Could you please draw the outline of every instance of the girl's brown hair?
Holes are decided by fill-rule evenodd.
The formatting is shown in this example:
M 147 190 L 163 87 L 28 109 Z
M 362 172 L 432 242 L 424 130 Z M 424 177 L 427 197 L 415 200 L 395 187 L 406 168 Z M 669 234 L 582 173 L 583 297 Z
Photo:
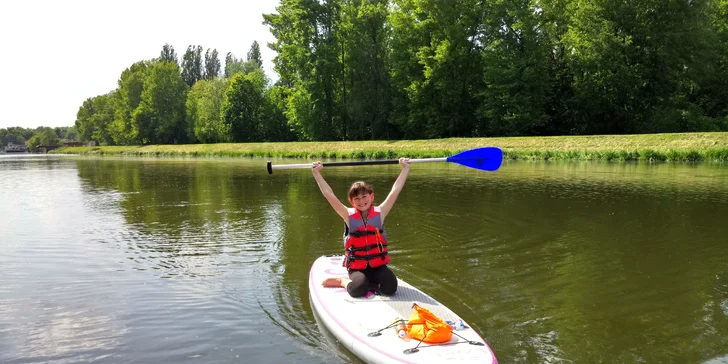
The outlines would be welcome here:
M 348 195 L 349 200 L 353 200 L 353 198 L 363 193 L 370 194 L 374 192 L 373 187 L 369 184 L 363 181 L 357 181 L 352 184 L 349 190 Z

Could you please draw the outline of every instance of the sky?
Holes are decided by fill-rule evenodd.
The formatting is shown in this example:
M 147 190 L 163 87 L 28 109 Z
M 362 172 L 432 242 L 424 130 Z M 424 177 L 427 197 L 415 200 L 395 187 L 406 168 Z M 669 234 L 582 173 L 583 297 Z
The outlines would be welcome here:
M 165 42 L 173 46 L 180 60 L 189 45 L 201 45 L 204 53 L 208 49 L 217 49 L 222 66 L 227 52 L 232 52 L 236 58 L 244 59 L 254 40 L 260 44 L 264 70 L 271 79 L 278 79 L 271 62 L 276 53 L 268 48 L 267 44 L 275 41 L 267 26 L 262 24 L 262 13 L 275 13 L 280 0 L 197 1 L 179 0 L 30 0 L 4 1 L 0 2 L 0 93 L 0 128 L 19 126 L 27 128 L 73 126 L 78 109 L 86 99 L 107 93 L 115 89 L 121 73 L 133 63 L 158 57 Z

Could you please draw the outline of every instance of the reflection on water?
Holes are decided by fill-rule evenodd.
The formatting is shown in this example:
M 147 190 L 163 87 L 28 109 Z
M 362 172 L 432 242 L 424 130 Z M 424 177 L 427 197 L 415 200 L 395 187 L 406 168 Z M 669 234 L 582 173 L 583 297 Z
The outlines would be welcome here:
M 310 264 L 321 254 L 341 253 L 342 222 L 319 193 L 309 171 L 293 170 L 267 175 L 264 160 L 95 158 L 39 156 L 0 158 L 0 199 L 6 205 L 0 224 L 0 362 L 73 362 L 99 360 L 114 362 L 356 362 L 354 358 L 324 334 L 317 324 L 309 304 L 307 281 Z M 506 162 L 499 172 L 489 173 L 446 164 L 414 165 L 406 187 L 386 222 L 392 248 L 392 267 L 397 274 L 455 310 L 488 340 L 501 362 L 721 362 L 728 353 L 728 257 L 725 217 L 728 213 L 728 168 L 718 165 Z M 385 196 L 399 171 L 397 166 L 330 168 L 323 175 L 341 198 L 351 182 L 363 178 L 374 184 L 378 200 Z
M 72 356 L 76 358 L 68 362 L 88 361 L 102 359 L 109 355 L 109 349 L 116 349 L 119 345 L 119 337 L 129 333 L 129 329 L 112 313 L 104 312 L 98 307 L 91 305 L 75 304 L 71 307 L 58 305 L 45 300 L 25 300 L 4 301 L 3 315 L 12 315 L 23 324 L 8 332 L 6 346 L 17 348 L 15 355 L 19 358 L 43 362 L 45 358 Z M 64 294 L 82 294 L 84 293 L 65 290 Z M 33 316 L 33 320 L 23 320 Z

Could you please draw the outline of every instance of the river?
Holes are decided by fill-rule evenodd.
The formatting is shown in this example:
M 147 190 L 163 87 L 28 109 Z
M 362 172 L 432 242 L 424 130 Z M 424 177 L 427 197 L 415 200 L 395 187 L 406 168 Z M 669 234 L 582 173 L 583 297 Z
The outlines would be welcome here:
M 0 362 L 5 363 L 289 363 L 359 362 L 316 324 L 309 302 L 307 272 L 317 256 L 342 252 L 343 223 L 321 195 L 309 170 L 283 170 L 268 176 L 263 159 L 173 159 L 22 155 L 1 155 L 0 166 Z M 501 363 L 728 363 L 728 166 L 711 164 L 590 163 L 586 162 L 506 162 L 498 172 L 485 172 L 447 163 L 414 164 L 405 188 L 387 219 L 393 272 L 454 310 L 486 339 Z M 399 172 L 399 166 L 379 166 L 324 168 L 323 175 L 341 198 L 354 180 L 364 179 L 374 185 L 377 201 L 383 200 Z

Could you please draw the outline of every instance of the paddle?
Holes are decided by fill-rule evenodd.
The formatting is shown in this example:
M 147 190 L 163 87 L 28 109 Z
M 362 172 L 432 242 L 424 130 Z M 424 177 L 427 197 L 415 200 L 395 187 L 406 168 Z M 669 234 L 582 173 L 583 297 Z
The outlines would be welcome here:
M 449 157 L 437 158 L 410 159 L 409 163 L 440 162 L 450 162 L 476 169 L 491 171 L 497 170 L 502 165 L 502 151 L 496 147 L 483 147 L 465 151 Z M 322 163 L 324 167 L 347 166 L 374 165 L 391 164 L 398 164 L 400 161 L 396 160 L 374 160 L 360 161 L 330 162 Z M 289 169 L 312 168 L 312 163 L 300 164 L 272 165 L 272 162 L 268 160 L 267 165 L 268 174 L 272 174 L 273 170 L 282 169 Z

